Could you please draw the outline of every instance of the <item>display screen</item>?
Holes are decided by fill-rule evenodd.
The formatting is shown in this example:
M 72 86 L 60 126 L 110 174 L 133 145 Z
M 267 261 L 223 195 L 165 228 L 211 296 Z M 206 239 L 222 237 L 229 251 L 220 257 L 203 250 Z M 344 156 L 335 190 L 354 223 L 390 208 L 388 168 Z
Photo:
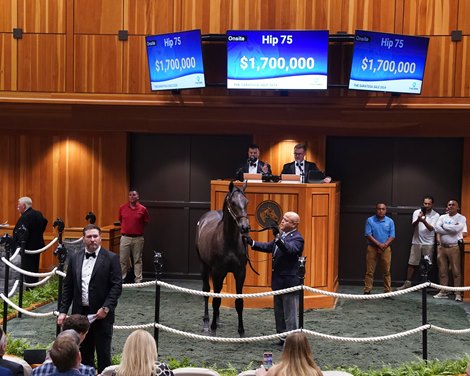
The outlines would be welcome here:
M 429 39 L 425 37 L 409 36 L 394 34 L 390 34 L 360 30 L 356 30 L 354 41 L 354 48 L 349 85 L 349 89 L 398 93 L 421 94 L 422 84 L 426 61 Z
M 146 43 L 151 89 L 152 91 L 163 90 L 173 90 L 189 88 L 200 88 L 205 87 L 205 81 L 201 43 L 201 35 L 200 30 L 191 30 L 182 32 L 149 36 L 146 37 Z
M 328 31 L 298 31 L 288 30 L 284 31 L 274 30 L 263 31 L 229 30 L 227 34 L 227 89 L 327 89 L 328 53 Z

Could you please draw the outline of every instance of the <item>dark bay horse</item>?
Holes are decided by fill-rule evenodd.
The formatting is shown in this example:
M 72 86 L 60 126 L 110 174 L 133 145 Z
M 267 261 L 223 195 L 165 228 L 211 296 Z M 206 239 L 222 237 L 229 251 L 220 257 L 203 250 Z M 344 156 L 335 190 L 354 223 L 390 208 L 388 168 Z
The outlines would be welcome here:
M 199 220 L 196 231 L 196 246 L 202 265 L 203 292 L 210 292 L 210 278 L 213 283 L 213 290 L 216 294 L 221 291 L 224 279 L 229 272 L 233 273 L 236 283 L 236 293 L 241 295 L 246 274 L 246 266 L 247 262 L 246 247 L 242 238 L 242 234 L 248 234 L 250 227 L 246 209 L 248 201 L 245 195 L 246 184 L 241 188 L 236 187 L 232 181 L 229 186 L 229 191 L 225 198 L 222 212 L 213 210 L 206 213 Z M 215 335 L 220 312 L 221 298 L 213 298 L 212 304 L 213 308 L 213 319 L 210 327 L 211 333 Z M 238 330 L 240 337 L 244 335 L 243 319 L 242 315 L 243 309 L 243 299 L 235 299 L 235 305 L 238 316 Z M 208 330 L 209 322 L 208 297 L 204 297 L 205 304 L 204 319 L 204 329 Z

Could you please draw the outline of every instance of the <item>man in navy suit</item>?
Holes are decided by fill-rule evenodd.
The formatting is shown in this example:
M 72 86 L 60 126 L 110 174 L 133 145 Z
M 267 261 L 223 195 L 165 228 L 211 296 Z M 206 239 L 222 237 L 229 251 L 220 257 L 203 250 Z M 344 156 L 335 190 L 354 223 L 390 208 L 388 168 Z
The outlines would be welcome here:
M 264 175 L 272 175 L 271 166 L 266 162 L 259 160 L 260 151 L 259 146 L 255 144 L 251 144 L 248 148 L 248 159 L 246 163 L 241 166 L 237 171 L 236 176 L 237 180 L 242 181 L 244 180 L 243 175 L 245 173 L 251 173 L 253 174 L 260 173 Z
M 299 214 L 292 212 L 286 212 L 283 216 L 279 229 L 277 227 L 273 228 L 274 239 L 270 242 L 256 242 L 248 237 L 247 240 L 253 250 L 268 253 L 272 253 L 273 257 L 272 266 L 272 290 L 279 290 L 300 285 L 299 270 L 299 258 L 302 254 L 304 246 L 304 239 L 298 231 L 298 227 L 300 220 Z M 274 309 L 277 334 L 292 330 L 299 328 L 298 316 L 299 300 L 299 291 L 274 296 Z M 282 339 L 280 344 L 283 344 Z
M 119 256 L 101 247 L 101 230 L 97 225 L 89 224 L 83 230 L 85 249 L 76 253 L 69 259 L 66 277 L 64 279 L 62 299 L 57 324 L 62 325 L 71 304 L 72 306 L 72 314 L 93 315 L 94 319 L 86 336 L 81 345 L 82 364 L 94 366 L 94 354 L 96 349 L 99 373 L 111 364 L 111 345 L 116 305 L 122 291 L 122 280 Z
M 302 177 L 301 181 L 305 183 L 307 181 L 310 171 L 321 171 L 315 163 L 306 161 L 305 157 L 307 149 L 306 144 L 301 143 L 294 146 L 294 161 L 290 163 L 284 164 L 281 174 L 294 174 L 299 175 Z M 323 181 L 328 184 L 331 180 L 331 177 L 325 177 Z
M 23 225 L 28 231 L 24 246 L 26 250 L 35 250 L 43 248 L 45 245 L 43 237 L 48 221 L 47 219 L 43 217 L 42 212 L 32 209 L 32 201 L 30 197 L 22 197 L 18 199 L 17 209 L 21 215 L 17 222 L 13 231 L 14 237 L 18 247 L 21 246 L 20 237 L 20 229 Z M 21 265 L 22 269 L 32 272 L 38 273 L 39 269 L 40 254 L 27 254 L 25 253 L 21 261 Z M 25 275 L 24 280 L 28 283 L 34 283 L 38 281 L 38 278 Z

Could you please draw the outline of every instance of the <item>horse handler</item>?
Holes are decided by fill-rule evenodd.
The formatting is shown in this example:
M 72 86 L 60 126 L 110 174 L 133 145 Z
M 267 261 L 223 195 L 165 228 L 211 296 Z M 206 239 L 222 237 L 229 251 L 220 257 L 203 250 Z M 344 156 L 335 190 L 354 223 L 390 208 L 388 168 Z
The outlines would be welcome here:
M 280 290 L 296 286 L 301 284 L 299 276 L 299 263 L 298 259 L 302 254 L 304 246 L 304 239 L 297 229 L 300 221 L 299 215 L 294 212 L 286 212 L 283 216 L 279 228 L 275 227 L 272 230 L 275 238 L 270 242 L 256 242 L 247 235 L 247 243 L 251 246 L 253 250 L 268 253 L 272 253 L 273 257 L 272 262 L 272 290 Z M 299 291 L 274 296 L 274 309 L 276 328 L 276 333 L 282 333 L 286 331 L 294 330 L 299 327 Z M 285 340 L 281 339 L 278 344 L 282 346 Z

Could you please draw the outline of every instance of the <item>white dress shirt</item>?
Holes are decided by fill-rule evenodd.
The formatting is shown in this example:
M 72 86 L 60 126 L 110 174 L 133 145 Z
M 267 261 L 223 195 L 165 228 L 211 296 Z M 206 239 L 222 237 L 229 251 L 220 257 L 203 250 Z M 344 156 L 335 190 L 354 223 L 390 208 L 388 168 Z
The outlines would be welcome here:
M 92 273 L 95 264 L 101 247 L 100 247 L 95 251 L 96 257 L 92 257 L 86 258 L 85 254 L 84 257 L 82 267 L 82 277 L 81 281 L 82 299 L 82 306 L 89 306 L 89 296 L 88 291 Z

